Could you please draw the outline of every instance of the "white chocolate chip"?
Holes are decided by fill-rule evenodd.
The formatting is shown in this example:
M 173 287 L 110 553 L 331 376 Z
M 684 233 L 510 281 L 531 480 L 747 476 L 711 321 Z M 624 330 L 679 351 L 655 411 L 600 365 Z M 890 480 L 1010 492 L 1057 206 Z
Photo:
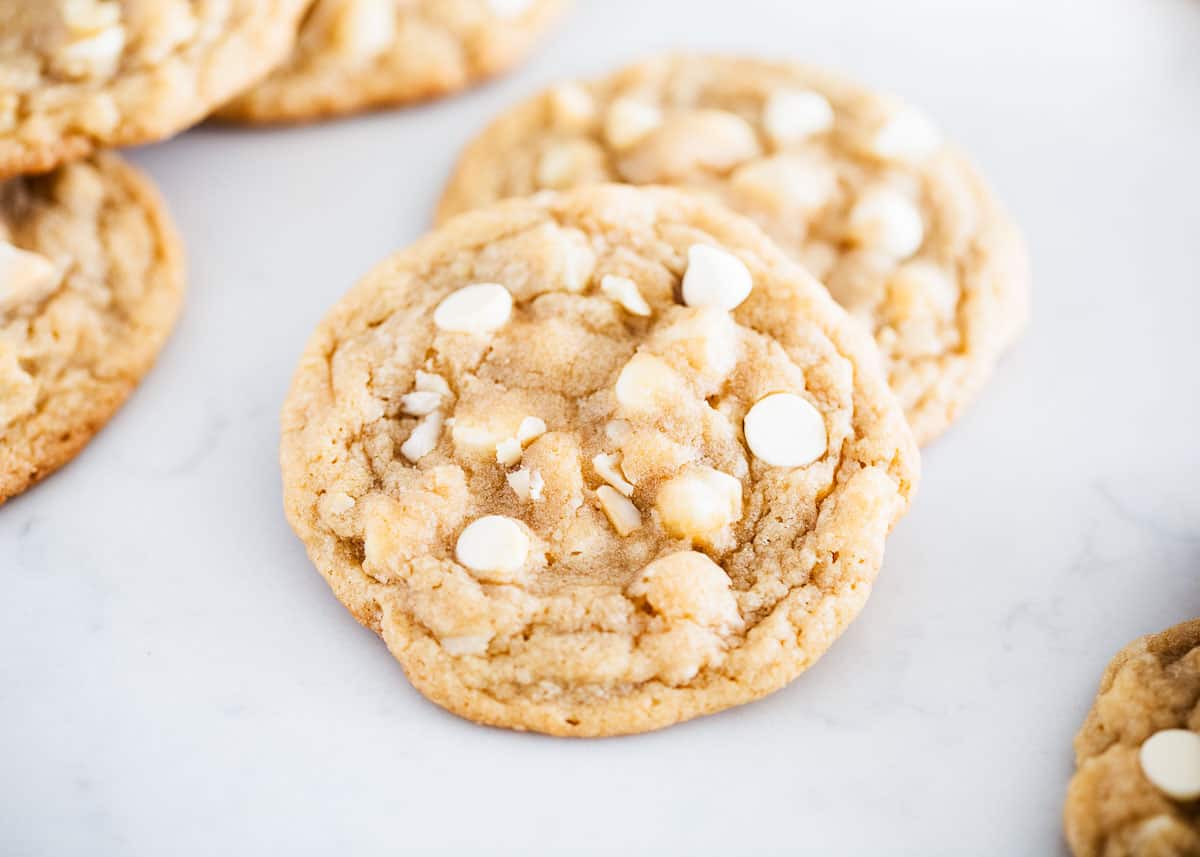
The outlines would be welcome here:
M 412 393 L 406 394 L 401 397 L 401 410 L 404 414 L 414 416 L 426 416 L 439 408 L 443 398 L 441 394 L 427 391 L 417 391 Z
M 443 415 L 436 411 L 423 417 L 413 430 L 409 437 L 400 447 L 401 454 L 409 461 L 415 463 L 435 449 L 439 441 L 444 421 Z
M 651 411 L 656 409 L 661 401 L 669 401 L 690 392 L 685 379 L 661 358 L 646 352 L 638 352 L 624 366 L 615 384 L 615 396 L 620 405 L 636 411 Z
M 465 655 L 482 655 L 486 653 L 491 639 L 491 635 L 463 635 L 443 638 L 439 641 L 443 649 L 449 654 L 458 656 Z
M 510 292 L 502 285 L 491 283 L 481 283 L 460 288 L 443 299 L 434 312 L 434 323 L 441 330 L 453 332 L 481 334 L 494 331 L 504 326 L 511 317 L 513 302 Z
M 628 97 L 620 97 L 611 104 L 608 110 L 605 123 L 605 137 L 608 143 L 615 148 L 622 149 L 632 146 L 662 124 L 662 113 L 658 108 Z
M 736 256 L 723 250 L 703 244 L 695 244 L 690 247 L 688 253 L 688 266 L 683 279 L 682 294 L 684 303 L 689 306 L 713 306 L 726 310 L 733 310 L 749 296 L 753 285 L 752 277 L 746 265 Z
M 394 0 L 342 0 L 342 7 L 334 34 L 334 40 L 340 52 L 348 56 L 358 58 L 369 58 L 380 54 L 394 43 L 396 35 L 396 10 Z
M 604 295 L 620 305 L 633 315 L 645 317 L 651 315 L 651 309 L 649 305 L 641 294 L 636 283 L 628 278 L 612 275 L 605 275 L 601 281 L 601 290 Z
M 598 488 L 596 493 L 602 508 L 616 532 L 623 537 L 638 529 L 641 525 L 641 515 L 636 506 L 626 497 L 608 485 L 603 485 Z
M 924 240 L 924 226 L 921 214 L 914 203 L 901 192 L 888 188 L 878 188 L 864 194 L 852 209 L 849 218 L 849 233 L 859 244 L 884 253 L 898 259 L 907 259 L 919 250 Z
M 496 515 L 488 515 L 472 522 L 459 535 L 456 545 L 456 557 L 459 562 L 481 579 L 499 582 L 512 582 L 524 567 L 530 550 L 529 538 L 521 524 L 512 518 Z
M 532 0 L 488 0 L 488 3 L 494 14 L 502 18 L 512 18 L 517 17 L 525 12 L 531 6 Z
M 516 439 L 522 446 L 526 446 L 539 437 L 546 433 L 547 429 L 546 423 L 539 417 L 528 416 L 523 418 L 517 429 Z
M 942 145 L 942 135 L 935 125 L 925 116 L 914 108 L 904 107 L 892 115 L 875 133 L 870 142 L 869 148 L 875 155 L 886 160 L 920 162 L 932 156 Z
M 742 518 L 742 483 L 733 476 L 708 467 L 691 467 L 661 486 L 655 501 L 664 529 L 673 536 L 708 542 L 727 526 Z
M 771 466 L 786 467 L 806 466 L 821 458 L 827 450 L 827 430 L 822 415 L 806 398 L 790 393 L 778 393 L 769 395 L 758 401 L 745 416 L 743 426 L 746 442 L 755 457 Z
M 833 127 L 835 116 L 832 106 L 824 96 L 817 92 L 804 90 L 784 90 L 773 93 L 768 100 L 764 109 L 763 123 L 768 135 L 778 144 L 794 143 L 816 134 L 823 133 Z
M 75 39 L 62 47 L 54 58 L 55 70 L 67 77 L 82 79 L 109 77 L 115 72 L 126 42 L 125 28 L 115 25 Z
M 619 468 L 619 456 L 615 454 L 598 454 L 592 458 L 593 467 L 600 476 L 609 484 L 626 496 L 632 496 L 635 486 L 627 480 Z
M 447 397 L 451 396 L 451 391 L 449 386 L 445 380 L 439 375 L 420 370 L 415 371 L 415 390 L 422 392 L 432 392 Z
M 522 467 L 506 475 L 506 481 L 515 494 L 524 501 L 537 501 L 541 499 L 544 487 L 544 480 L 538 471 Z
M 592 122 L 596 114 L 596 103 L 588 90 L 578 83 L 568 82 L 556 86 L 548 93 L 553 117 L 558 124 L 571 127 L 585 126 Z
M 62 280 L 62 273 L 51 261 L 40 254 L 23 250 L 5 241 L 0 241 L 0 317 L 21 305 L 37 303 L 51 294 Z
M 523 450 L 519 441 L 515 438 L 509 438 L 497 444 L 496 451 L 496 458 L 498 463 L 503 466 L 508 467 L 516 464 L 521 460 Z
M 1168 729 L 1157 732 L 1144 742 L 1139 753 L 1140 764 L 1145 777 L 1160 791 L 1177 801 L 1191 801 L 1200 798 L 1200 734 L 1184 729 Z

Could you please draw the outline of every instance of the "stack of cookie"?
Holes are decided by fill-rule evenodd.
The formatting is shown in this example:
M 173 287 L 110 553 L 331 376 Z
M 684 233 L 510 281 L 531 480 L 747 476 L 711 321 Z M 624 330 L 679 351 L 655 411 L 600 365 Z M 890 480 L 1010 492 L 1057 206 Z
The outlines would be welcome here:
M 561 10 L 562 0 L 426 0 L 398 5 L 388 0 L 93 0 L 0 0 L 0 503 L 68 462 L 113 414 L 154 361 L 178 315 L 185 283 L 181 244 L 160 199 L 148 180 L 107 149 L 160 140 L 186 129 L 224 105 L 221 116 L 233 120 L 299 119 L 383 103 L 414 100 L 465 86 L 514 63 Z

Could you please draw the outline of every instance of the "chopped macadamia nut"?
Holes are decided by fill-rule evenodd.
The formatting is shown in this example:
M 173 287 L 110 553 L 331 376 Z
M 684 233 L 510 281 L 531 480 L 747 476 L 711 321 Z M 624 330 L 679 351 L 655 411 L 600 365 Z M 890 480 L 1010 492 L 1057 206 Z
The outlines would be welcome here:
M 632 501 L 610 486 L 604 485 L 597 488 L 597 496 L 601 506 L 616 532 L 623 537 L 628 535 L 638 529 L 641 525 L 641 516 L 639 511 Z
M 635 282 L 628 278 L 611 275 L 606 275 L 601 282 L 601 292 L 635 316 L 646 317 L 651 315 L 651 309 L 649 305 L 641 294 Z
M 613 454 L 598 454 L 592 458 L 593 467 L 600 476 L 610 485 L 615 488 L 626 497 L 632 496 L 635 486 L 626 479 L 620 469 L 620 456 Z
M 416 463 L 435 449 L 440 439 L 444 421 L 443 415 L 439 412 L 434 412 L 423 417 L 413 430 L 409 437 L 400 447 L 401 454 L 411 462 Z
M 466 286 L 452 293 L 441 302 L 434 313 L 434 323 L 439 329 L 450 332 L 478 334 L 490 333 L 503 327 L 511 316 L 513 305 L 512 296 L 504 286 L 492 283 L 483 283 Z

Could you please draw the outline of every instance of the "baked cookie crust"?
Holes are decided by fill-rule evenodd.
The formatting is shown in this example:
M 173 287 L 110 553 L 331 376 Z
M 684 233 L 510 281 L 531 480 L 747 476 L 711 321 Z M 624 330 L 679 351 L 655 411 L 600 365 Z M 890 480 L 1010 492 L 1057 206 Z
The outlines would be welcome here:
M 260 77 L 285 56 L 295 40 L 298 22 L 308 0 L 45 0 L 0 0 L 0 178 L 47 171 L 99 148 L 134 145 L 161 140 L 191 126 Z
M 113 154 L 100 154 L 41 176 L 16 178 L 0 184 L 0 502 L 26 489 L 72 459 L 122 404 L 153 363 L 179 312 L 184 288 L 184 268 L 181 245 L 158 194 L 148 180 Z
M 929 442 L 951 424 L 985 384 L 1002 352 L 1015 340 L 1028 315 L 1029 276 L 1025 248 L 1016 228 L 974 168 L 916 109 L 822 71 L 802 65 L 725 56 L 673 55 L 642 62 L 599 80 L 561 84 L 508 110 L 466 148 L 439 205 L 437 220 L 503 198 L 603 181 L 669 185 L 705 194 L 752 218 L 826 285 L 837 300 L 872 331 L 885 358 L 889 380 L 905 408 L 919 443 Z
M 1064 815 L 1066 836 L 1075 857 L 1189 857 L 1200 854 L 1200 800 L 1175 800 L 1150 781 L 1138 755 L 1149 738 L 1165 730 L 1185 730 L 1200 734 L 1200 618 L 1138 639 L 1117 654 L 1105 671 L 1096 701 L 1074 742 L 1077 770 L 1069 785 Z
M 863 608 L 881 563 L 886 536 L 909 504 L 919 470 L 917 449 L 868 336 L 751 222 L 696 196 L 660 189 L 602 186 L 508 202 L 462 216 L 377 267 L 332 310 L 309 341 L 284 407 L 281 460 L 287 518 L 337 596 L 363 624 L 380 634 L 417 689 L 440 706 L 479 723 L 567 736 L 597 736 L 646 731 L 753 700 L 780 688 L 813 664 Z
M 219 111 L 221 119 L 252 123 L 300 122 L 426 100 L 452 93 L 504 72 L 524 58 L 564 12 L 568 0 L 317 0 L 304 22 L 295 51 L 274 73 Z

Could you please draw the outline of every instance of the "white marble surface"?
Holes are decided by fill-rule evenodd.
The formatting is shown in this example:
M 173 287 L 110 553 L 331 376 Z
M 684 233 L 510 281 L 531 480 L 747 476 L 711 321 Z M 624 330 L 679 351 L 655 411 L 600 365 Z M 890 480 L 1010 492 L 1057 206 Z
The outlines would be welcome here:
M 560 37 L 515 76 L 464 97 L 419 109 L 304 129 L 264 133 L 203 129 L 134 156 L 160 181 L 190 247 L 191 292 L 185 317 L 156 371 L 77 463 L 0 510 L 0 850 L 3 855 L 420 854 L 1061 854 L 1059 807 L 1071 768 L 1070 743 L 1108 657 L 1130 638 L 1200 614 L 1200 336 L 1200 3 L 1190 0 L 836 2 L 584 0 Z M 276 458 L 278 409 L 301 345 L 322 313 L 371 263 L 420 234 L 458 147 L 504 104 L 567 72 L 595 72 L 655 49 L 680 45 L 755 50 L 819 61 L 912 97 L 973 151 L 1028 232 L 1036 271 L 1036 322 L 971 413 L 927 454 L 920 502 L 895 534 L 871 605 L 830 654 L 795 684 L 763 702 L 644 737 L 569 743 L 475 727 L 423 702 L 385 651 L 330 595 L 282 519 Z

